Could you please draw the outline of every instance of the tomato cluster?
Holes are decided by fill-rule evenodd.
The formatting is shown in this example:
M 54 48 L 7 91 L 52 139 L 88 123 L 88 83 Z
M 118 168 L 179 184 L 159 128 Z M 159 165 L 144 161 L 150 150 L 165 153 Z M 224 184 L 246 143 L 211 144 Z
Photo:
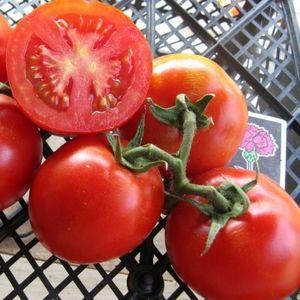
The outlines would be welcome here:
M 127 253 L 139 245 L 151 231 L 166 207 L 170 208 L 166 228 L 166 246 L 172 265 L 180 277 L 194 290 L 208 299 L 223 300 L 249 299 L 260 300 L 281 300 L 300 286 L 300 209 L 286 192 L 262 174 L 249 192 L 249 184 L 257 175 L 253 172 L 225 167 L 236 152 L 243 138 L 247 124 L 247 107 L 245 99 L 239 88 L 219 65 L 207 58 L 195 55 L 179 54 L 168 55 L 155 59 L 152 66 L 151 49 L 142 34 L 128 17 L 115 8 L 96 1 L 56 1 L 41 6 L 20 21 L 12 32 L 5 20 L 0 19 L 0 81 L 6 81 L 5 56 L 9 86 L 16 101 L 4 95 L 0 95 L 0 210 L 4 209 L 18 200 L 30 186 L 29 213 L 33 231 L 44 246 L 57 256 L 71 262 L 86 264 L 101 262 Z M 42 154 L 42 144 L 38 127 L 55 134 L 73 137 L 40 166 Z M 165 163 L 171 170 L 164 179 L 156 167 Z M 216 221 L 225 220 L 207 246 Z M 147 96 L 153 100 L 149 105 L 144 104 Z

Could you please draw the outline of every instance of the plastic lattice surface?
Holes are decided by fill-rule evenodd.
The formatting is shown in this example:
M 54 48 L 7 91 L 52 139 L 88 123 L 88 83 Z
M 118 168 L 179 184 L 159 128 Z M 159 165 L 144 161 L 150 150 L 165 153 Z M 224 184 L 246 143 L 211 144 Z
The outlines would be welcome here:
M 224 68 L 239 85 L 246 96 L 250 110 L 285 119 L 288 123 L 287 162 L 287 191 L 300 203 L 299 159 L 300 155 L 300 110 L 299 105 L 300 85 L 299 78 L 300 70 L 299 39 L 296 34 L 296 26 L 294 12 L 290 1 L 256 0 L 234 1 L 224 7 L 220 6 L 220 1 L 214 0 L 106 0 L 105 2 L 116 6 L 129 15 L 148 38 L 155 56 L 175 52 L 198 53 L 214 59 Z M 176 275 L 169 263 L 165 250 L 157 246 L 163 237 L 165 219 L 160 219 L 159 223 L 146 241 L 131 253 L 112 262 L 109 266 L 96 264 L 93 268 L 84 266 L 72 266 L 50 254 L 43 255 L 43 260 L 36 260 L 33 255 L 39 252 L 40 243 L 32 236 L 22 239 L 21 234 L 28 223 L 26 196 L 10 209 L 0 213 L 0 250 L 9 240 L 14 256 L 0 254 L 0 297 L 6 299 L 70 299 L 125 299 L 140 299 L 127 287 L 127 275 L 128 271 L 132 274 L 142 266 L 155 265 L 156 276 L 165 278 L 165 288 L 156 299 L 199 299 Z M 0 10 L 7 18 L 12 25 L 16 24 L 20 19 L 46 1 L 34 0 L 0 0 Z M 61 144 L 65 143 L 65 139 L 43 132 L 44 154 L 45 159 Z

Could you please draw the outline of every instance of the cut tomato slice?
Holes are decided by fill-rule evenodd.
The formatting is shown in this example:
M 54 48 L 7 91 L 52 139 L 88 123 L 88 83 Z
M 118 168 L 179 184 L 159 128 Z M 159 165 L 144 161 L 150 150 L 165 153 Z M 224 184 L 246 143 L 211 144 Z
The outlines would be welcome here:
M 37 125 L 51 132 L 62 134 L 93 133 L 113 129 L 123 124 L 135 113 L 145 100 L 152 69 L 152 60 L 150 47 L 142 34 L 128 17 L 115 8 L 96 1 L 77 0 L 72 2 L 66 1 L 57 1 L 41 6 L 19 22 L 8 45 L 7 61 L 8 77 L 14 96 L 23 110 Z

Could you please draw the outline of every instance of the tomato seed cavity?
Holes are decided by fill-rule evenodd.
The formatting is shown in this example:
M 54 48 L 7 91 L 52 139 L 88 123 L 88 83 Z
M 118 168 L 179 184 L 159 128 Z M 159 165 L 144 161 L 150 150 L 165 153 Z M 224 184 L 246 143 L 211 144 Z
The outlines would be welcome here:
M 73 15 L 61 16 L 54 21 L 61 36 L 65 41 L 68 46 L 64 51 L 50 48 L 47 44 L 37 37 L 33 36 L 30 41 L 26 55 L 26 70 L 27 78 L 32 84 L 38 97 L 48 105 L 57 110 L 63 110 L 68 108 L 72 103 L 72 93 L 74 81 L 80 82 L 80 88 L 86 88 L 89 94 L 88 98 L 91 104 L 91 112 L 105 111 L 116 106 L 130 85 L 134 67 L 133 54 L 131 49 L 126 50 L 122 55 L 117 57 L 110 53 L 110 41 L 113 37 L 115 31 L 112 25 L 106 20 L 90 16 L 80 16 L 79 20 Z

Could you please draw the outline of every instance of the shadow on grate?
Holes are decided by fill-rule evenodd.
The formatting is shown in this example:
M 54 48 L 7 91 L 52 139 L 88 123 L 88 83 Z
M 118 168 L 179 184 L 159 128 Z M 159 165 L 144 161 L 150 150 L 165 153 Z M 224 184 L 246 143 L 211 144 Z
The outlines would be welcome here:
M 300 113 L 299 104 L 300 86 L 299 82 L 300 66 L 299 44 L 295 33 L 294 14 L 290 1 L 252 0 L 243 1 L 239 0 L 233 1 L 227 6 L 221 6 L 218 0 L 108 0 L 104 1 L 121 9 L 132 19 L 148 38 L 155 56 L 176 52 L 197 53 L 210 57 L 219 63 L 239 85 L 246 96 L 250 110 L 285 119 L 288 123 L 287 148 L 287 191 L 300 203 L 299 169 L 300 149 Z M 8 299 L 20 298 L 27 299 L 144 299 L 199 299 L 177 276 L 169 263 L 164 246 L 164 229 L 165 219 L 161 218 L 155 229 L 143 244 L 131 253 L 107 264 L 99 264 L 92 266 L 74 266 L 58 259 L 42 248 L 40 244 L 34 236 L 20 237 L 28 228 L 27 195 L 11 208 L 0 213 L 0 251 L 7 254 L 0 254 L 0 283 L 1 297 Z M 37 6 L 48 1 L 32 0 L 24 1 L 2 0 L 0 4 L 0 10 L 13 25 Z M 65 143 L 67 139 L 51 135 L 42 131 L 44 146 L 44 160 L 60 145 Z

